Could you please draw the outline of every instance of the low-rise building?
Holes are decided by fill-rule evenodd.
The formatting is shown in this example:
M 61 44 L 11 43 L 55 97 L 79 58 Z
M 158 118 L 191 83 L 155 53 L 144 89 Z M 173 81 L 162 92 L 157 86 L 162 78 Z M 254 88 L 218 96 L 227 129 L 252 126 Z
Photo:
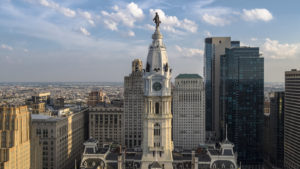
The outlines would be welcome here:
M 32 115 L 32 132 L 36 132 L 36 135 L 38 135 L 42 144 L 42 168 L 53 169 L 73 169 L 75 166 L 75 160 L 80 161 L 83 148 L 83 144 L 85 140 L 85 126 L 85 116 L 86 110 L 82 110 L 78 112 L 71 112 L 61 114 L 58 116 L 54 116 L 40 115 L 36 114 Z

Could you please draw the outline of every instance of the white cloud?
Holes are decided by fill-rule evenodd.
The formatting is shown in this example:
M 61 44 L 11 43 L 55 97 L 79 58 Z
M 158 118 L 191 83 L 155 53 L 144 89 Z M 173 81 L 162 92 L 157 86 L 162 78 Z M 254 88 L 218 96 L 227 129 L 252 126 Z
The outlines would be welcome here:
M 26 53 L 30 51 L 29 50 L 25 48 L 25 49 L 22 50 Z
M 209 14 L 205 13 L 207 14 L 205 14 L 202 16 L 202 20 L 207 23 L 215 26 L 224 26 L 230 24 L 230 21 L 225 18 L 222 18 L 222 17 Z
M 10 46 L 5 44 L 3 44 L 2 43 L 1 48 L 6 49 L 12 51 L 13 49 L 14 48 Z
M 254 37 L 249 40 L 253 41 L 257 41 L 258 39 Z
M 133 31 L 129 31 L 128 34 L 129 37 L 134 37 L 135 35 L 135 33 Z
M 204 31 L 204 36 L 207 37 L 211 37 L 212 35 L 212 33 L 208 31 Z
M 300 54 L 300 44 L 286 44 L 288 43 L 283 44 L 279 43 L 280 42 L 276 40 L 272 40 L 268 38 L 267 38 L 265 42 L 262 46 L 261 49 L 263 53 L 263 56 L 267 58 L 278 59 L 284 59 L 293 58 Z
M 201 17 L 201 20 L 206 23 L 215 26 L 224 26 L 229 24 L 234 20 L 234 16 L 237 15 L 237 12 L 230 8 L 224 7 L 210 7 L 206 8 L 198 9 L 193 9 L 194 12 Z
M 153 31 L 155 30 L 155 26 L 148 24 L 147 24 L 143 27 L 148 30 Z
M 259 8 L 252 9 L 246 10 L 248 9 L 243 9 L 242 12 L 230 8 L 222 7 L 214 7 L 210 8 L 196 9 L 196 13 L 200 15 L 202 20 L 204 22 L 214 26 L 223 26 L 231 24 L 233 22 L 240 20 L 241 18 L 246 21 L 264 21 L 266 22 L 272 20 L 273 18 L 272 14 L 266 9 L 257 9 Z
M 106 26 L 108 28 L 112 30 L 118 30 L 118 24 L 121 23 L 126 26 L 129 27 L 134 27 L 135 22 L 144 18 L 143 10 L 142 9 L 138 7 L 138 5 L 132 2 L 128 4 L 127 3 L 126 7 L 120 8 L 120 7 L 115 5 L 112 9 L 115 11 L 110 13 L 106 11 L 101 11 L 101 13 L 104 18 L 104 23 Z
M 72 9 L 60 6 L 59 4 L 54 2 L 55 1 L 47 0 L 39 0 L 39 3 L 44 6 L 47 7 L 54 9 L 58 11 L 64 15 L 68 17 L 72 17 L 76 16 L 76 12 L 73 10 Z
M 117 28 L 118 24 L 117 23 L 111 20 L 105 20 L 103 21 L 105 25 L 108 29 L 109 29 L 113 31 L 117 31 L 118 30 L 118 26 Z
M 87 31 L 84 27 L 80 27 L 80 32 L 87 36 L 91 35 L 89 34 L 91 33 Z
M 92 17 L 92 14 L 90 12 L 84 11 L 79 11 L 79 14 L 84 18 L 93 26 L 95 25 L 95 23 Z
M 249 21 L 263 21 L 267 22 L 273 19 L 273 17 L 270 11 L 266 9 L 262 8 L 263 9 L 256 8 L 254 9 L 249 9 L 251 10 L 243 9 L 243 13 L 241 15 L 244 20 Z
M 131 3 L 127 5 L 127 9 L 131 14 L 134 18 L 143 18 L 144 14 L 143 15 L 143 11 L 142 9 L 138 7 L 138 5 L 132 2 Z
M 204 51 L 199 49 L 193 48 L 184 48 L 177 45 L 175 45 L 175 49 L 183 56 L 185 57 L 189 57 L 190 59 L 190 57 L 199 56 L 203 56 L 204 52 Z
M 197 32 L 197 28 L 198 28 L 197 24 L 195 22 L 188 19 L 179 20 L 176 16 L 169 16 L 164 13 L 165 12 L 160 9 L 150 9 L 150 14 L 153 19 L 154 17 L 156 12 L 157 12 L 162 23 L 161 26 L 161 28 L 167 31 L 175 33 L 181 31 L 177 29 L 182 29 L 189 32 L 193 33 Z

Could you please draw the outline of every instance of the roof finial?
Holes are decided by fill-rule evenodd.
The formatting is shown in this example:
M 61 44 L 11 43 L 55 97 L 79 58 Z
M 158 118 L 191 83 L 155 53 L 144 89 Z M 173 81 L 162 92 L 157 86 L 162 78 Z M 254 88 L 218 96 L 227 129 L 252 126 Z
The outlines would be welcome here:
M 154 21 L 156 25 L 156 30 L 159 26 L 159 25 L 161 22 L 159 18 L 159 16 L 157 12 L 156 13 L 154 19 L 153 17 L 153 21 Z

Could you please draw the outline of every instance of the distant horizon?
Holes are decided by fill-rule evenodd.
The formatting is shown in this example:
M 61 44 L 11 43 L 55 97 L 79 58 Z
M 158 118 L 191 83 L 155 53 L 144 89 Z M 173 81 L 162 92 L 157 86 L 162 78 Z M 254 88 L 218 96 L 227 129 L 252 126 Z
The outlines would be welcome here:
M 22 81 L 24 82 L 20 81 L 12 82 L 14 81 L 9 82 L 9 81 L 7 82 L 0 82 L 0 84 L 5 83 L 124 83 L 124 81 Z M 266 83 L 286 83 L 284 82 L 263 82 Z

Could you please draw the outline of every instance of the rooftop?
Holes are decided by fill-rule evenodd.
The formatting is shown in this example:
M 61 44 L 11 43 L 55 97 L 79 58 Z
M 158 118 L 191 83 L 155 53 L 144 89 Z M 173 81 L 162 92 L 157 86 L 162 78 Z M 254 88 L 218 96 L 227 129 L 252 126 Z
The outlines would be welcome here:
M 31 118 L 34 120 L 45 120 L 53 118 L 53 119 L 55 118 L 47 115 L 37 114 L 31 114 Z
M 176 79 L 183 78 L 201 78 L 202 80 L 202 77 L 200 75 L 196 74 L 179 74 L 176 78 Z

